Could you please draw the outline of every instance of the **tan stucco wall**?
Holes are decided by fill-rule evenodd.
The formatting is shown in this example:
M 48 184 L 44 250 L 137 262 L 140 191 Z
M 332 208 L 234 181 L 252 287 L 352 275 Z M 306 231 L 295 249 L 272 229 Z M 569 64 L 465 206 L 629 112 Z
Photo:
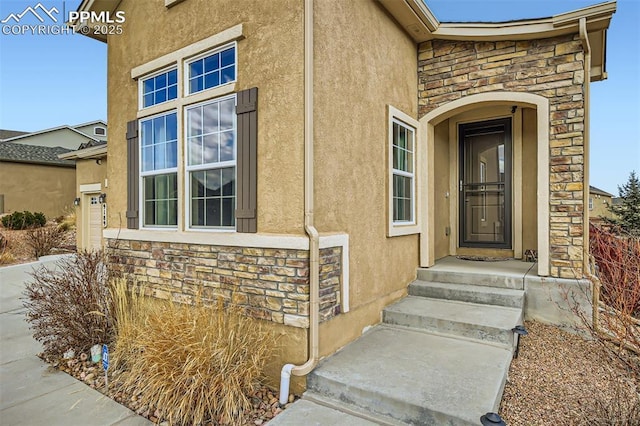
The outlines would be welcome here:
M 612 203 L 612 198 L 608 196 L 594 193 L 590 192 L 589 197 L 592 201 L 593 205 L 593 209 L 589 209 L 589 218 L 612 218 L 616 216 L 610 212 L 608 208 Z
M 61 167 L 20 163 L 0 162 L 0 194 L 4 194 L 4 211 L 10 213 L 16 211 L 42 212 L 49 219 L 65 214 L 65 209 L 73 205 L 73 201 L 75 197 L 75 167 Z
M 435 229 L 433 230 L 435 239 L 435 244 L 434 253 L 435 259 L 439 259 L 450 254 L 450 241 L 451 235 L 446 234 L 447 227 L 455 226 L 455 212 L 450 212 L 450 193 L 450 152 L 449 129 L 449 120 L 445 120 L 434 128 L 434 156 L 433 160 L 435 165 L 434 182 L 435 191 L 434 200 Z
M 105 183 L 107 168 L 107 158 L 101 159 L 102 164 L 98 165 L 95 159 L 84 159 L 76 161 L 76 197 L 81 198 L 80 185 L 91 184 L 101 184 L 101 192 L 106 192 Z M 76 209 L 76 240 L 78 247 L 86 247 L 87 242 L 83 240 L 85 230 L 82 221 L 86 219 L 84 215 L 87 206 L 82 199 L 80 204 Z M 107 198 L 107 202 L 111 201 Z
M 126 223 L 126 123 L 136 118 L 138 103 L 137 82 L 131 78 L 131 69 L 239 24 L 243 24 L 244 38 L 238 41 L 238 74 L 237 91 L 255 87 L 259 89 L 258 114 L 258 232 L 303 234 L 303 2 L 294 0 L 256 2 L 251 0 L 225 1 L 223 7 L 212 7 L 208 0 L 188 0 L 167 9 L 162 1 L 148 0 L 123 0 L 118 7 L 127 14 L 122 34 L 108 37 L 108 118 L 110 135 L 108 176 L 109 183 L 109 224 Z M 183 134 L 180 122 L 177 134 Z M 179 183 L 180 192 L 185 187 Z
M 522 222 L 522 246 L 523 250 L 533 249 L 537 250 L 537 203 L 537 122 L 536 111 L 530 108 L 524 108 L 522 112 Z
M 321 328 L 321 352 L 329 353 L 361 334 L 363 327 L 379 321 L 382 304 L 378 300 L 390 301 L 401 296 L 415 275 L 418 262 L 418 235 L 386 238 L 387 217 L 388 151 L 387 104 L 417 119 L 416 45 L 388 16 L 378 2 L 371 0 L 344 1 L 340 0 L 314 1 L 315 13 L 314 39 L 315 61 L 314 73 L 315 107 L 315 203 L 316 225 L 319 232 L 347 232 L 350 240 L 350 290 L 351 312 L 326 323 Z
M 256 86 L 259 90 L 258 101 L 258 233 L 304 234 L 303 169 L 304 146 L 303 141 L 304 122 L 303 117 L 303 2 L 298 0 L 259 1 L 241 0 L 218 2 L 224 7 L 212 7 L 210 0 L 189 0 L 166 9 L 162 0 L 123 0 L 118 8 L 126 13 L 126 21 L 123 25 L 123 35 L 108 37 L 108 103 L 109 141 L 107 176 L 108 223 L 111 228 L 126 227 L 127 193 L 127 161 L 126 128 L 127 122 L 136 119 L 138 107 L 138 83 L 130 77 L 132 69 L 164 55 L 219 33 L 239 24 L 243 24 L 243 38 L 237 41 L 237 75 L 236 92 Z M 273 324 L 281 336 L 277 341 L 267 369 L 272 382 L 278 381 L 280 369 L 285 362 L 304 363 L 307 358 L 307 330 Z M 293 391 L 300 391 L 305 379 L 293 378 Z M 183 200 L 184 182 L 179 172 L 179 195 Z M 184 135 L 182 123 L 178 121 L 178 135 Z M 185 143 L 180 136 L 178 147 L 181 151 Z

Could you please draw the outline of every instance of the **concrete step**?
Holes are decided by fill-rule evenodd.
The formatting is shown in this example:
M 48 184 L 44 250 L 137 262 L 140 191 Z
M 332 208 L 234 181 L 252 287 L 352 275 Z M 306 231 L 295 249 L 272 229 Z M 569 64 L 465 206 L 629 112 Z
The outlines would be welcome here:
M 414 330 L 379 325 L 332 356 L 324 360 L 307 378 L 307 397 L 318 397 L 328 401 L 335 401 L 336 406 L 349 406 L 384 419 L 394 419 L 405 424 L 438 425 L 478 425 L 481 415 L 498 409 L 512 355 L 510 350 L 498 346 L 441 336 Z M 314 424 L 335 424 L 330 421 Z M 385 424 L 390 423 L 385 420 L 378 423 Z
M 331 405 L 320 404 L 315 401 L 306 399 L 300 399 L 282 413 L 266 424 L 270 426 L 301 426 L 299 425 L 312 426 L 332 425 L 339 426 L 376 426 L 380 424 L 379 422 L 365 419 L 361 417 L 352 415 Z
M 431 282 L 416 280 L 409 285 L 409 295 L 439 299 L 454 300 L 466 302 L 509 307 L 520 308 L 524 308 L 524 291 L 506 288 L 486 287 L 464 284 L 447 283 Z
M 412 328 L 495 343 L 511 349 L 514 344 L 513 327 L 522 323 L 522 308 L 495 306 L 413 296 L 409 296 L 387 307 L 383 312 L 383 323 Z
M 483 269 L 473 268 L 465 269 L 459 265 L 435 265 L 434 267 L 428 268 L 418 268 L 417 273 L 417 279 L 423 281 L 444 283 L 467 284 L 469 285 L 521 290 L 524 290 L 524 281 L 522 273 L 514 273 L 502 271 L 498 272 L 492 272 L 490 268 Z

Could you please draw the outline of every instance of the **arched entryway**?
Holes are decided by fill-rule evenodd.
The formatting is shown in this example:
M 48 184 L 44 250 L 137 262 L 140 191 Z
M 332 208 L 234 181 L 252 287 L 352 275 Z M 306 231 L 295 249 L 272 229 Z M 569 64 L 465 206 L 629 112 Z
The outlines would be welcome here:
M 492 253 L 498 252 L 520 258 L 526 249 L 535 248 L 538 253 L 538 274 L 546 277 L 549 273 L 549 100 L 535 94 L 511 92 L 488 92 L 464 97 L 430 111 L 419 121 L 423 135 L 419 162 L 428 166 L 419 168 L 422 185 L 421 209 L 425 216 L 421 222 L 421 266 L 432 266 L 436 259 L 444 256 L 481 251 Z M 483 176 L 473 182 L 464 181 L 464 158 L 483 158 L 480 154 L 465 154 L 464 138 L 487 134 L 477 130 L 491 128 L 492 133 L 501 132 L 504 141 L 484 150 L 500 155 L 500 160 L 493 162 L 505 185 L 481 185 Z M 465 199 L 468 204 L 471 192 L 483 193 L 486 200 L 502 190 L 503 212 L 493 212 L 478 204 L 477 208 L 484 220 L 495 236 L 494 240 L 479 238 L 476 244 L 465 227 Z M 492 161 L 486 161 L 486 168 L 492 168 Z M 492 219 L 493 215 L 501 219 Z M 473 191 L 465 192 L 470 187 Z

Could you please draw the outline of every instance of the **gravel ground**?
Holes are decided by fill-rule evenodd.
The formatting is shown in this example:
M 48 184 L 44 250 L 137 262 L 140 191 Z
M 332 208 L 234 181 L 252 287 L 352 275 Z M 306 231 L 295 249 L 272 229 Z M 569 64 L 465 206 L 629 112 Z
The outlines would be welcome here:
M 638 393 L 640 386 L 630 378 L 628 371 L 618 362 L 611 358 L 600 343 L 562 330 L 556 327 L 528 321 L 526 327 L 530 334 L 521 339 L 519 357 L 512 362 L 502 402 L 500 414 L 509 426 L 524 425 L 640 425 L 640 403 Z

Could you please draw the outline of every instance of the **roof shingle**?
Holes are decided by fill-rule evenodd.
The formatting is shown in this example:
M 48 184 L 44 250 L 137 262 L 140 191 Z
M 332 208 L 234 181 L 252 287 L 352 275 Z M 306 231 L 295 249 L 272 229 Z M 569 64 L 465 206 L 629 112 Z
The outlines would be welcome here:
M 74 167 L 76 163 L 72 160 L 60 160 L 57 155 L 72 151 L 61 147 L 47 147 L 21 144 L 9 142 L 0 142 L 0 161 L 17 162 L 40 164 L 47 164 L 61 166 Z

